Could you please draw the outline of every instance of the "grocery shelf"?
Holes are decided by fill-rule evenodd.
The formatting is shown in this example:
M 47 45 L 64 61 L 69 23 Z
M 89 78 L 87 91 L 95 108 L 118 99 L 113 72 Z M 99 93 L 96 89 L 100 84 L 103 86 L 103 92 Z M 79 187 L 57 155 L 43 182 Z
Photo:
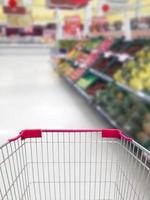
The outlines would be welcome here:
M 78 64 L 77 62 L 72 60 L 72 59 L 66 57 L 62 58 L 67 62 L 73 66 L 79 67 L 77 66 L 79 66 L 79 62 Z
M 101 116 L 114 128 L 116 128 L 124 131 L 125 134 L 128 135 L 127 131 L 123 130 L 121 126 L 120 128 L 120 125 L 117 124 L 115 120 L 112 119 L 109 115 L 101 106 L 94 103 L 92 97 L 93 96 L 88 95 L 85 91 L 72 81 L 70 78 L 59 72 L 60 74 L 68 84 L 70 86 L 79 94 L 80 94 L 83 99 L 87 102 L 89 106 L 93 109 Z
M 92 50 L 85 48 L 81 48 L 75 47 L 76 50 L 83 52 L 88 54 L 91 53 Z
M 124 34 L 123 31 L 103 31 L 105 32 L 90 33 L 89 36 L 90 38 L 94 37 L 98 37 L 102 36 L 108 38 L 108 37 L 115 38 L 121 37 L 125 35 Z M 132 30 L 131 32 L 133 40 L 134 39 L 141 38 L 141 37 L 144 38 L 148 38 L 149 40 L 150 30 L 150 29 L 143 29 L 138 30 Z
M 95 70 L 91 68 L 88 70 L 93 74 L 108 82 L 113 82 L 114 80 L 110 77 L 109 76 Z
M 140 98 L 145 101 L 145 102 L 150 103 L 150 95 L 149 95 L 145 93 L 140 91 L 136 91 L 130 87 L 124 84 L 122 84 L 118 82 L 115 83 L 121 88 L 127 91 L 128 92 L 129 92 Z
M 115 127 L 113 128 L 121 129 L 117 123 L 113 120 L 111 118 L 104 110 L 101 106 L 97 105 L 92 106 L 94 107 L 98 114 L 100 114 L 100 116 L 101 116 L 107 120 L 111 126 Z
M 89 54 L 93 51 L 91 49 L 83 48 L 82 51 L 88 54 Z
M 63 77 L 66 81 L 67 82 L 71 85 L 73 85 L 73 84 L 72 80 L 68 77 L 62 74 Z
M 61 74 L 67 83 L 75 89 L 88 103 L 92 103 L 92 97 L 90 96 L 76 84 L 68 77 L 62 74 Z
M 92 103 L 92 97 L 90 96 L 76 84 L 74 84 L 74 87 L 79 94 L 89 103 Z
M 80 68 L 84 68 L 85 70 L 83 74 L 79 77 L 81 78 L 86 75 L 96 79 L 96 84 L 100 84 L 102 82 L 104 85 L 104 92 L 89 96 L 86 90 L 78 85 L 77 81 L 73 81 L 67 77 L 64 77 L 68 83 L 74 89 L 79 93 L 82 98 L 84 98 L 91 108 L 93 109 L 113 127 L 121 130 L 127 135 L 131 136 L 138 141 L 138 137 L 141 144 L 145 147 L 149 148 L 150 142 L 146 143 L 147 141 L 147 134 L 143 127 L 144 120 L 142 121 L 136 126 L 134 128 L 134 124 L 136 125 L 136 116 L 138 120 L 142 119 L 141 113 L 145 113 L 142 117 L 146 117 L 146 113 L 149 113 L 150 113 L 149 107 L 150 101 L 150 94 L 143 90 L 138 91 L 131 86 L 127 83 L 115 79 L 113 75 L 119 70 L 125 69 L 120 67 L 125 65 L 123 64 L 127 61 L 126 67 L 128 68 L 128 62 L 134 60 L 135 56 L 135 52 L 140 52 L 143 45 L 146 44 L 147 47 L 149 43 L 145 40 L 139 39 L 136 43 L 136 41 L 127 42 L 120 38 L 122 40 L 115 40 L 111 42 L 114 44 L 114 48 L 109 48 L 105 51 L 96 52 L 95 53 L 96 49 L 88 49 L 88 46 L 84 45 L 80 46 L 75 46 L 76 51 L 84 52 L 87 53 L 84 60 L 86 61 L 83 63 L 78 63 L 77 59 L 71 60 L 74 58 L 65 58 L 71 63 L 76 64 L 76 69 Z M 111 102 L 111 91 L 112 93 L 112 97 L 116 98 L 120 101 L 114 101 L 114 106 L 112 105 L 112 111 L 111 109 L 111 104 L 108 110 L 103 106 L 103 102 L 107 101 L 107 98 L 105 98 L 110 91 L 110 101 L 108 96 L 108 102 L 107 103 Z M 134 112 L 137 104 L 137 114 L 135 112 L 131 123 L 127 124 L 126 126 L 123 124 L 128 118 L 128 113 L 130 117 L 130 103 Z M 118 119 L 117 113 L 122 112 L 127 108 L 127 115 L 122 114 L 124 118 Z M 90 53 L 91 59 L 93 58 L 94 63 L 90 63 L 87 67 L 84 63 L 89 63 L 86 59 L 87 58 Z M 143 54 L 139 54 L 139 58 L 145 59 L 148 57 L 145 49 L 145 57 L 142 57 Z M 120 108 L 116 109 L 116 113 L 113 113 L 113 108 L 119 104 Z M 120 104 L 126 96 L 125 102 L 125 106 Z M 94 101 L 94 96 L 96 100 L 98 97 L 100 101 L 98 101 Z M 137 131 L 142 130 L 143 132 L 134 133 Z M 118 91 L 117 95 L 115 97 L 115 91 Z M 146 138 L 140 140 L 140 137 L 145 137 Z M 138 63 L 134 62 L 136 68 L 137 64 Z M 111 116 L 117 116 L 116 119 Z M 87 90 L 90 91 L 90 86 Z M 116 63 L 119 66 L 115 66 Z M 92 86 L 94 87 L 95 82 Z M 124 42 L 123 44 L 119 42 Z M 94 56 L 97 55 L 97 58 Z M 100 102 L 100 104 L 96 103 Z
M 111 118 L 104 110 L 100 105 L 97 105 L 93 103 L 92 98 L 91 96 L 90 96 L 82 89 L 76 84 L 74 84 L 74 82 L 68 77 L 62 74 L 61 75 L 68 84 L 72 87 L 81 95 L 83 99 L 85 99 L 88 104 L 93 108 L 95 108 L 93 109 L 97 111 L 96 112 L 106 120 L 112 127 L 120 129 L 119 125 L 113 120 Z
M 150 95 L 149 95 L 145 93 L 140 91 L 136 91 L 130 87 L 124 84 L 118 82 L 113 79 L 107 75 L 106 75 L 91 68 L 88 70 L 95 75 L 108 82 L 113 82 L 119 87 L 128 92 L 129 92 L 145 101 L 145 102 L 150 103 Z

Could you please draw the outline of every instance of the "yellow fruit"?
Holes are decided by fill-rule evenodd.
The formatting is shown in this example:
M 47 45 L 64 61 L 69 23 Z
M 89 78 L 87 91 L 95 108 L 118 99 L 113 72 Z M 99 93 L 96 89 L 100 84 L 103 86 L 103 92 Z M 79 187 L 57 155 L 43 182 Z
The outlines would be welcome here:
M 139 72 L 138 76 L 140 79 L 144 80 L 148 78 L 148 74 L 142 71 L 140 72 Z
M 135 68 L 137 64 L 134 60 L 130 60 L 127 64 L 127 67 L 130 68 Z
M 150 79 L 149 78 L 143 82 L 144 88 L 146 89 L 150 89 Z
M 146 73 L 150 76 L 150 67 L 148 66 L 146 67 L 145 68 Z
M 118 70 L 114 75 L 114 79 L 118 81 L 121 81 L 122 79 L 122 74 L 121 70 Z
M 132 77 L 136 76 L 137 70 L 135 67 L 133 70 L 132 68 L 131 75 Z
M 150 52 L 148 52 L 147 55 L 147 59 L 150 59 Z
M 141 80 L 137 78 L 134 78 L 129 81 L 129 86 L 136 90 L 142 90 L 144 88 L 142 80 Z

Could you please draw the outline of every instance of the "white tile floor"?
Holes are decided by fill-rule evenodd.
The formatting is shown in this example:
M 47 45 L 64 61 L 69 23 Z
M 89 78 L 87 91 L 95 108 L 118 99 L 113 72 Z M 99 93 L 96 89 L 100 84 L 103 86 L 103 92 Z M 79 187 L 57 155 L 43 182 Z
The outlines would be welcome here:
M 0 136 L 1 140 L 4 136 L 8 137 L 10 135 L 15 134 L 19 131 L 23 129 L 30 128 L 99 128 L 109 126 L 104 123 L 104 121 L 93 111 L 75 91 L 72 91 L 70 87 L 53 71 L 53 66 L 50 65 L 50 59 L 49 54 L 45 55 L 20 55 L 18 56 L 14 54 L 19 53 L 17 51 L 13 54 L 7 55 L 0 56 Z

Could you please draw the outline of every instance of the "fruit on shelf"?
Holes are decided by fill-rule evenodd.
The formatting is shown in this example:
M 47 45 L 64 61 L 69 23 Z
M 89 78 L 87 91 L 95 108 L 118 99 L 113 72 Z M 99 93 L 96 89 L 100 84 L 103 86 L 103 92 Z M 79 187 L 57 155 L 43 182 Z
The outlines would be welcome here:
M 103 71 L 105 67 L 106 68 L 107 67 L 113 58 L 112 57 L 108 58 L 101 57 L 93 64 L 92 68 L 93 68 L 98 71 Z
M 99 54 L 102 53 L 103 53 L 109 49 L 113 42 L 113 39 L 105 39 L 102 43 L 101 42 L 97 48 L 96 48 Z
M 86 42 L 86 40 L 82 40 L 78 42 L 75 46 L 77 49 L 81 49 L 85 47 L 86 45 L 87 40 Z
M 77 85 L 81 88 L 85 90 L 86 89 L 91 85 L 98 80 L 98 78 L 90 73 L 88 73 L 86 74 L 77 81 Z
M 68 67 L 64 69 L 64 75 L 69 76 L 74 70 L 74 68 L 68 66 Z
M 110 76 L 114 76 L 113 75 L 117 70 L 121 68 L 123 64 L 115 57 L 111 56 L 107 58 L 106 58 L 102 56 L 93 64 L 92 68 L 93 67 L 96 70 L 101 72 Z
M 144 89 L 144 85 L 142 80 L 140 79 L 138 79 L 138 76 L 137 78 L 133 78 L 130 80 L 129 81 L 129 86 L 136 90 L 143 90 Z
M 77 41 L 75 40 L 60 40 L 59 39 L 58 44 L 59 49 L 66 49 L 68 51 L 74 47 L 76 45 Z
M 108 66 L 105 70 L 104 68 L 104 73 L 110 76 L 113 76 L 116 71 L 120 69 L 123 65 L 123 63 L 119 61 L 117 60 L 119 59 L 113 58 L 112 61 L 110 61 Z
M 96 51 L 91 53 L 90 53 L 86 60 L 84 60 L 84 62 L 85 66 L 89 67 L 91 65 L 95 62 L 98 57 L 98 52 Z
M 85 61 L 89 56 L 89 55 L 83 52 L 80 52 L 76 58 L 76 60 L 77 62 L 82 64 L 82 63 L 86 62 Z
M 131 55 L 133 55 L 137 52 L 143 48 L 143 46 L 139 45 L 133 45 L 132 47 L 132 45 L 128 48 L 127 48 L 125 52 L 126 52 Z
M 76 81 L 78 79 L 83 75 L 86 70 L 85 68 L 80 68 L 80 67 L 76 69 L 72 72 L 74 73 L 69 74 L 71 75 L 69 76 L 72 81 Z
M 67 76 L 71 74 L 74 70 L 74 69 L 70 64 L 66 62 L 63 62 L 58 65 L 58 70 L 62 73 Z
M 140 142 L 141 143 L 145 145 L 147 141 L 150 141 L 150 106 L 146 104 L 142 104 L 144 103 L 131 94 L 124 91 L 123 91 L 114 84 L 110 84 L 106 85 L 104 89 L 102 90 L 97 90 L 94 96 L 94 102 L 102 107 L 108 114 L 122 129 L 123 130 L 129 133 L 132 137 Z M 139 140 L 141 136 L 141 140 L 139 141 Z
M 72 49 L 72 50 L 68 52 L 67 57 L 68 58 L 73 60 L 77 60 L 76 59 L 80 53 L 81 52 L 75 49 Z
M 86 89 L 87 94 L 91 95 L 92 97 L 96 92 L 98 90 L 103 90 L 105 87 L 106 83 L 99 81 L 93 84 L 89 87 Z
M 119 82 L 124 83 L 128 85 L 135 90 L 140 91 L 150 91 L 150 58 L 149 60 L 150 47 L 147 46 L 140 51 L 136 53 L 135 57 L 136 58 L 125 63 L 122 69 L 123 70 L 118 70 L 114 75 L 114 79 L 118 81 Z
M 62 61 L 58 63 L 58 67 L 61 71 L 62 68 L 62 71 L 65 67 L 70 66 L 70 64 L 64 61 Z
M 85 45 L 86 49 L 91 50 L 96 49 L 98 45 L 102 43 L 104 39 L 101 37 L 99 38 L 93 38 L 89 40 L 86 41 Z
M 150 60 L 150 47 L 149 46 L 145 46 L 141 51 L 137 52 L 135 56 L 136 56 L 136 58 L 142 61 L 143 60 Z

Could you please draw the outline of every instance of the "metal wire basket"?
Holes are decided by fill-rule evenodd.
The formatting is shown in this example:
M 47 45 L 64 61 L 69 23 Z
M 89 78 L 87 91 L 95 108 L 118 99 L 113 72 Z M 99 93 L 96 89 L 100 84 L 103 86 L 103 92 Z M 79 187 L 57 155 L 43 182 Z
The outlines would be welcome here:
M 7 143 L 0 147 L 0 199 L 4 200 L 86 200 L 150 200 L 150 165 L 149 167 L 150 152 L 138 144 L 130 138 L 124 136 L 122 132 L 116 129 L 105 129 L 103 130 L 24 130 L 16 138 L 10 139 Z

